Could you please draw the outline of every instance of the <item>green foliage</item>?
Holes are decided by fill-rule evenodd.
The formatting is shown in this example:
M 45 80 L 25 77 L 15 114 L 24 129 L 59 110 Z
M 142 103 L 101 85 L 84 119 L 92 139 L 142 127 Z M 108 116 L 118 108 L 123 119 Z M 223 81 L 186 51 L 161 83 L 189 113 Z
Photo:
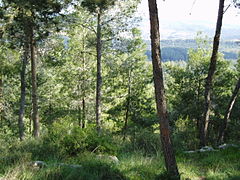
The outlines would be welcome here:
M 198 43 L 198 49 L 189 49 L 189 60 L 183 63 L 179 62 L 168 62 L 164 64 L 166 73 L 165 75 L 167 87 L 167 95 L 169 102 L 170 116 L 172 125 L 175 125 L 174 134 L 174 138 L 177 144 L 184 149 L 192 148 L 196 148 L 198 129 L 200 119 L 201 121 L 204 104 L 204 92 L 205 78 L 207 77 L 209 62 L 211 55 L 211 50 L 210 52 L 208 41 L 198 37 L 197 41 Z M 209 137 L 209 141 L 214 144 L 216 140 L 219 128 L 226 110 L 236 79 L 237 70 L 233 66 L 233 62 L 224 60 L 222 54 L 218 54 L 217 69 L 213 85 L 212 100 L 211 123 Z M 184 129 L 181 127 L 187 127 Z
M 63 154 L 71 156 L 76 155 L 80 153 L 82 153 L 86 151 L 90 152 L 99 153 L 116 154 L 119 148 L 118 145 L 115 140 L 111 137 L 109 133 L 104 131 L 99 135 L 98 134 L 93 127 L 89 127 L 84 129 L 81 129 L 80 127 L 73 124 L 69 124 L 63 121 L 62 122 L 54 123 L 52 127 L 50 128 L 49 132 L 49 136 L 47 136 L 45 140 L 54 146 Z
M 145 154 L 157 154 L 161 149 L 160 133 L 155 133 L 151 130 L 146 128 L 133 128 L 131 129 L 129 134 L 131 134 L 129 137 L 130 143 L 127 143 L 125 148 L 129 151 L 140 151 L 144 153 Z
M 176 120 L 173 133 L 173 142 L 176 150 L 179 151 L 193 149 L 197 149 L 199 140 L 198 139 L 197 127 L 194 121 L 189 119 L 187 116 L 187 118 L 183 118 L 179 117 L 180 118 Z
M 91 12 L 96 12 L 106 10 L 108 8 L 110 7 L 108 6 L 112 6 L 114 5 L 116 1 L 112 0 L 83 0 L 81 5 L 86 8 Z
M 127 40 L 126 38 L 119 39 L 119 47 L 116 53 L 118 54 L 117 58 L 112 55 L 108 55 L 109 59 L 106 63 L 108 72 L 105 77 L 107 83 L 103 85 L 107 86 L 105 102 L 110 106 L 107 110 L 108 120 L 114 121 L 118 127 L 123 127 L 125 122 L 128 121 L 129 128 L 136 126 L 149 127 L 156 123 L 156 117 L 154 100 L 152 90 L 152 78 L 151 68 L 150 64 L 146 60 L 146 56 L 144 56 L 144 53 L 146 46 L 141 38 L 141 32 L 136 28 L 132 28 L 130 36 Z
M 3 0 L 0 9 L 1 25 L 0 70 L 0 77 L 2 81 L 0 100 L 1 105 L 0 124 L 0 175 L 5 179 L 81 179 L 85 180 L 112 179 L 131 179 L 135 180 L 154 179 L 169 179 L 169 175 L 165 173 L 164 162 L 161 152 L 161 147 L 159 131 L 155 129 L 158 125 L 153 94 L 152 68 L 145 54 L 147 48 L 141 37 L 140 29 L 135 28 L 136 18 L 132 18 L 137 6 L 138 0 L 121 1 L 93 0 L 84 0 L 81 5 L 90 12 L 78 7 L 77 13 L 74 5 L 66 9 L 71 1 L 47 0 L 31 1 L 23 0 Z M 196 149 L 198 144 L 197 133 L 197 126 L 202 115 L 204 104 L 204 81 L 206 77 L 211 53 L 208 39 L 199 38 L 194 42 L 190 40 L 163 41 L 162 57 L 169 60 L 182 59 L 189 59 L 184 62 L 165 62 L 164 76 L 168 101 L 169 114 L 175 148 L 178 155 L 178 162 L 183 178 L 232 179 L 239 177 L 239 151 L 234 149 L 202 154 L 181 154 L 182 150 Z M 41 119 L 42 137 L 36 140 L 30 139 L 32 127 L 30 103 L 31 97 L 29 81 L 30 73 L 28 65 L 26 73 L 27 84 L 26 111 L 24 119 L 26 132 L 26 141 L 18 142 L 16 138 L 20 90 L 19 76 L 21 48 L 24 42 L 25 36 L 34 25 L 35 38 L 38 42 L 38 64 L 39 110 Z M 214 144 L 218 130 L 234 85 L 239 77 L 239 72 L 240 63 L 235 64 L 223 59 L 223 55 L 219 54 L 215 79 L 212 94 L 213 105 L 210 116 L 210 130 L 209 137 L 210 143 Z M 93 126 L 95 122 L 95 84 L 96 66 L 95 59 L 96 20 L 95 13 L 102 13 L 102 39 L 103 81 L 102 114 L 103 130 L 99 135 Z M 227 135 L 229 141 L 236 141 L 240 138 L 239 129 L 239 101 L 237 101 L 232 113 Z M 118 164 L 102 159 L 97 158 L 96 154 L 115 155 L 121 160 Z M 38 170 L 29 166 L 30 162 L 35 160 L 44 160 L 49 166 Z M 228 42 L 223 50 L 229 53 L 228 48 L 237 48 Z M 63 17 L 74 11 L 67 24 Z M 72 168 L 65 164 L 78 164 L 82 167 Z M 186 44 L 194 47 L 186 54 Z M 177 48 L 169 44 L 180 44 L 182 48 Z M 84 120 L 86 129 L 79 127 Z M 60 33 L 54 31 L 62 29 Z

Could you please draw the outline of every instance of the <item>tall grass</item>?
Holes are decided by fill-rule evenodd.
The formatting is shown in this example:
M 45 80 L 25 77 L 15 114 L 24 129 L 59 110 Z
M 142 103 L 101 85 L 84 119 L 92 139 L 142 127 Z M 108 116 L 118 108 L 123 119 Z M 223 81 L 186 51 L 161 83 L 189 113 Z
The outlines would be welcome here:
M 91 133 L 85 132 L 84 136 L 88 137 L 86 141 L 80 140 L 86 149 L 78 146 L 78 132 L 73 131 L 73 133 L 67 135 L 67 140 L 63 137 L 58 138 L 61 134 L 55 133 L 53 137 L 49 137 L 36 140 L 29 139 L 23 142 L 8 142 L 0 147 L 0 180 L 167 180 L 168 178 L 165 170 L 164 161 L 161 151 L 157 150 L 152 144 L 151 139 L 144 139 L 144 135 L 140 135 L 132 141 L 121 142 L 118 138 L 118 146 L 116 146 L 116 139 L 112 145 L 113 139 L 109 142 L 110 136 L 105 135 L 99 138 L 99 136 Z M 182 180 L 198 180 L 202 179 L 213 180 L 236 180 L 240 179 L 240 148 L 233 148 L 211 152 L 202 152 L 187 154 L 180 151 L 177 152 L 177 161 Z M 98 158 L 97 153 L 112 155 L 113 152 L 118 158 L 120 163 L 116 163 L 106 158 Z M 30 163 L 36 160 L 41 160 L 46 162 L 47 166 L 42 168 L 34 168 Z M 76 148 L 78 153 L 72 153 L 73 149 L 70 152 L 66 144 L 61 142 L 71 142 L 72 148 Z M 144 146 L 138 146 L 139 142 L 144 141 Z M 93 147 L 101 147 L 96 151 L 92 151 Z M 82 165 L 75 167 L 71 165 Z M 132 142 L 134 146 L 130 148 Z

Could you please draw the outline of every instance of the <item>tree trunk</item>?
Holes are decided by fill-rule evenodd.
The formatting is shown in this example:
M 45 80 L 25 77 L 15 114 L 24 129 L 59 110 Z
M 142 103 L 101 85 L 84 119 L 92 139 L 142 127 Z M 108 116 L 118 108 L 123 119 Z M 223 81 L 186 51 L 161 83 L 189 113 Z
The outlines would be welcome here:
M 32 111 L 33 129 L 33 135 L 35 138 L 39 137 L 40 133 L 39 117 L 38 110 L 38 104 L 37 87 L 37 75 L 36 70 L 37 66 L 35 54 L 35 50 L 36 46 L 34 38 L 34 33 L 32 28 L 31 32 L 30 41 L 31 59 L 31 68 L 32 92 Z
M 85 76 L 86 72 L 86 63 L 85 65 L 86 61 L 85 63 L 86 58 L 85 53 L 86 47 L 85 40 L 85 36 L 87 35 L 84 35 L 83 42 L 83 67 L 84 77 L 83 75 L 82 90 L 83 94 L 82 101 L 82 128 L 85 128 L 86 124 L 85 125 L 86 121 L 86 105 L 85 101 L 86 95 L 86 74 Z
M 228 123 L 230 119 L 230 115 L 235 102 L 239 91 L 240 85 L 240 78 L 239 78 L 236 85 L 231 97 L 226 111 L 224 117 L 224 121 L 221 127 L 219 132 L 218 143 L 219 144 L 224 142 L 225 135 L 227 128 Z
M 101 127 L 101 97 L 102 91 L 101 93 L 102 87 L 102 83 L 101 64 L 102 50 L 101 33 L 101 9 L 99 13 L 98 11 L 97 24 L 97 43 L 96 47 L 97 55 L 97 76 L 96 93 L 96 125 L 98 133 L 100 133 Z
M 168 173 L 171 177 L 175 177 L 176 179 L 180 179 L 180 176 L 178 170 L 174 153 L 170 136 L 170 129 L 168 117 L 167 113 L 167 109 L 164 89 L 163 76 L 162 66 L 161 62 L 160 43 L 159 23 L 158 16 L 158 12 L 156 0 L 148 0 L 149 6 L 150 19 L 151 35 L 152 60 L 153 70 L 154 83 L 155 89 L 155 94 L 157 109 L 158 116 L 160 120 L 160 129 L 161 139 L 164 157 L 165 159 L 165 165 Z
M 25 110 L 26 92 L 26 69 L 27 63 L 29 52 L 29 42 L 27 37 L 24 44 L 24 53 L 22 59 L 22 67 L 20 75 L 21 81 L 21 92 L 20 101 L 19 116 L 18 121 L 19 133 L 19 137 L 21 141 L 24 139 L 24 116 Z
M 86 112 L 85 108 L 86 109 L 85 105 L 86 107 L 85 102 L 85 97 L 83 97 L 82 100 L 82 128 L 84 129 L 86 126 L 86 121 L 85 123 L 86 119 L 86 113 L 85 110 Z
M 128 74 L 128 92 L 127 97 L 126 110 L 124 123 L 123 132 L 123 137 L 124 141 L 126 137 L 126 133 L 128 126 L 128 122 L 130 109 L 130 105 L 131 101 L 130 102 L 131 98 L 131 71 L 129 71 Z
M 224 0 L 219 0 L 219 6 L 217 22 L 216 27 L 215 35 L 214 39 L 213 46 L 212 54 L 207 78 L 206 77 L 205 91 L 204 95 L 205 99 L 205 106 L 202 120 L 200 123 L 199 135 L 200 139 L 200 147 L 206 146 L 207 142 L 207 133 L 208 129 L 210 112 L 211 104 L 211 94 L 213 77 L 215 73 L 216 69 L 217 56 L 218 52 L 219 45 L 221 32 L 222 24 L 224 9 Z
M 1 125 L 3 125 L 3 110 L 4 108 L 3 105 L 4 107 L 3 102 L 3 78 L 1 73 L 0 76 L 0 115 Z
M 81 105 L 79 102 L 78 109 L 78 123 L 80 128 L 82 128 L 82 114 Z

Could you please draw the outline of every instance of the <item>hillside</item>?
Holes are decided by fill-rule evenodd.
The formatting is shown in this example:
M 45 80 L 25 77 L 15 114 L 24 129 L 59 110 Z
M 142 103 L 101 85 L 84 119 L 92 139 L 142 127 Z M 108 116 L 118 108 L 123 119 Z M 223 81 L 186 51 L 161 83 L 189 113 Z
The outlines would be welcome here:
M 193 49 L 197 48 L 197 44 L 195 40 L 193 39 L 177 39 L 173 40 L 162 40 L 161 43 L 162 57 L 163 61 L 167 61 L 172 60 L 172 61 L 183 60 L 187 60 L 188 56 L 188 49 L 193 48 Z M 237 42 L 238 41 L 230 40 L 225 40 L 227 41 L 222 41 L 220 44 L 220 53 L 221 51 L 224 55 L 224 58 L 229 60 L 231 59 L 236 60 L 238 57 L 239 46 Z M 151 59 L 150 40 L 145 40 L 145 41 L 147 44 L 147 49 L 146 54 L 148 57 L 148 59 Z

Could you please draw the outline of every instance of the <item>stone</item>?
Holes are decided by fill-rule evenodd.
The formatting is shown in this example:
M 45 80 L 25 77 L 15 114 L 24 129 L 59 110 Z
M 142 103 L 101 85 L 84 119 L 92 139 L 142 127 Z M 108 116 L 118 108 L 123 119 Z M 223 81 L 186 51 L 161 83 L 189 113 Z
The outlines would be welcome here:
M 225 149 L 231 147 L 235 147 L 236 148 L 240 146 L 233 144 L 221 144 L 223 145 L 219 145 L 218 148 L 221 149 Z
M 37 168 L 42 168 L 47 166 L 47 164 L 43 161 L 34 161 L 31 163 L 32 167 Z
M 110 161 L 114 163 L 119 163 L 119 161 L 117 157 L 116 156 L 108 155 L 104 155 L 101 154 L 96 156 L 98 159 L 102 159 Z
M 189 151 L 185 151 L 183 152 L 188 154 L 191 153 L 195 153 L 197 151 L 191 151 L 193 150 Z
M 199 152 L 205 152 L 216 151 L 218 151 L 209 146 L 204 146 L 206 147 L 201 147 L 203 148 L 199 149 Z

